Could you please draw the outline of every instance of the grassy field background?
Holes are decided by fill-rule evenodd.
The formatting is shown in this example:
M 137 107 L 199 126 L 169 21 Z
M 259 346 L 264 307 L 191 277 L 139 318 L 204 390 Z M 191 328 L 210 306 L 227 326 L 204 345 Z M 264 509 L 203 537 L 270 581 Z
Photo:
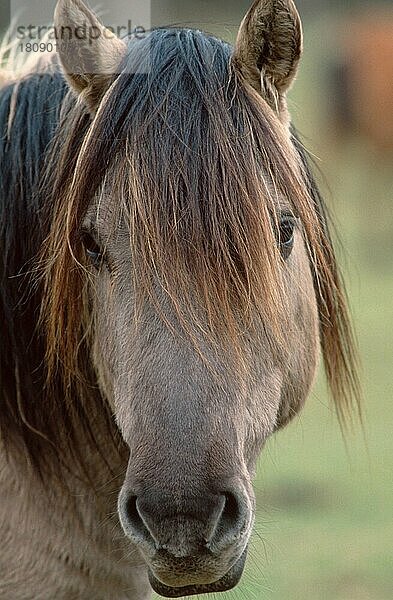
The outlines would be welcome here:
M 325 389 L 322 375 L 300 418 L 271 440 L 261 457 L 255 486 L 258 506 L 257 523 L 244 578 L 236 590 L 215 597 L 230 600 L 390 600 L 393 596 L 393 249 L 393 178 L 392 157 L 381 156 L 355 135 L 340 143 L 332 139 L 325 125 L 327 96 L 324 81 L 326 48 L 333 43 L 324 22 L 317 21 L 306 27 L 305 55 L 298 82 L 291 95 L 291 108 L 295 123 L 306 138 L 306 145 L 319 158 L 318 163 L 326 181 L 323 186 L 340 235 L 343 250 L 339 254 L 347 284 L 361 354 L 365 433 L 359 427 L 343 439 Z

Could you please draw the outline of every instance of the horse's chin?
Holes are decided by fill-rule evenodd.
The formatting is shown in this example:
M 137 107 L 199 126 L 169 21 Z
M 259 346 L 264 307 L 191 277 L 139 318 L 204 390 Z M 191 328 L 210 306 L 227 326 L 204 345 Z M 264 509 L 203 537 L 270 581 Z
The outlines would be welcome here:
M 245 549 L 243 553 L 236 563 L 231 568 L 225 576 L 213 583 L 204 585 L 194 584 L 189 586 L 175 587 L 171 587 L 166 585 L 156 578 L 152 571 L 149 568 L 149 580 L 152 587 L 155 592 L 160 595 L 167 598 L 176 598 L 201 594 L 205 594 L 217 592 L 225 592 L 235 587 L 239 582 L 243 573 L 247 554 L 247 549 Z

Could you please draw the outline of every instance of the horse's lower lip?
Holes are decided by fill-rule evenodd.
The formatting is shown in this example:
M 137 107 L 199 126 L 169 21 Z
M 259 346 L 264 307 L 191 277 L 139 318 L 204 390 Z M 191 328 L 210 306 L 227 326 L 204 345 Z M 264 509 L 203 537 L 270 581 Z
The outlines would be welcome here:
M 194 585 L 178 587 L 173 587 L 167 586 L 160 581 L 154 576 L 153 572 L 149 569 L 149 580 L 152 587 L 155 592 L 160 595 L 167 598 L 177 598 L 187 596 L 217 592 L 225 592 L 235 587 L 240 580 L 244 569 L 247 553 L 247 547 L 241 556 L 235 564 L 231 568 L 226 575 L 216 582 L 204 585 Z

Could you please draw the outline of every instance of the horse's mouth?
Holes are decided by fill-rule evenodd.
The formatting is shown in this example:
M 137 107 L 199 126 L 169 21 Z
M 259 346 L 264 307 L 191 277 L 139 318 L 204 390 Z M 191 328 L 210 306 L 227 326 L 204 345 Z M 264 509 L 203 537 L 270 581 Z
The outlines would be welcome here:
M 214 583 L 203 585 L 194 585 L 178 587 L 171 587 L 164 584 L 158 579 L 155 576 L 149 568 L 149 578 L 150 584 L 155 592 L 160 595 L 167 598 L 176 598 L 188 596 L 218 592 L 224 592 L 233 588 L 239 583 L 244 569 L 247 553 L 247 549 L 246 549 L 236 563 L 231 568 L 226 575 Z

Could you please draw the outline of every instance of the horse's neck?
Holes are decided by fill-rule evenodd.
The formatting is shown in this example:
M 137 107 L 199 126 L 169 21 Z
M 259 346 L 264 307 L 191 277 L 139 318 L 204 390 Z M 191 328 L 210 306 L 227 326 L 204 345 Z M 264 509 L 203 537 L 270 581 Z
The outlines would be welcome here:
M 82 599 L 93 598 L 103 598 L 147 600 L 151 592 L 141 557 L 124 535 L 119 524 L 116 511 L 117 497 L 127 462 L 125 457 L 111 458 L 113 469 L 117 469 L 112 477 L 102 466 L 102 461 L 93 455 L 87 456 L 86 465 L 95 481 L 95 490 L 87 483 L 66 470 L 62 472 L 63 481 L 51 474 L 49 468 L 41 481 L 39 477 L 20 466 L 25 461 L 16 451 L 8 452 L 8 460 L 1 449 L 0 454 L 0 538 L 2 539 L 0 597 L 11 597 L 17 589 L 17 598 L 28 598 L 30 590 L 35 589 L 35 597 L 64 599 L 74 597 Z

